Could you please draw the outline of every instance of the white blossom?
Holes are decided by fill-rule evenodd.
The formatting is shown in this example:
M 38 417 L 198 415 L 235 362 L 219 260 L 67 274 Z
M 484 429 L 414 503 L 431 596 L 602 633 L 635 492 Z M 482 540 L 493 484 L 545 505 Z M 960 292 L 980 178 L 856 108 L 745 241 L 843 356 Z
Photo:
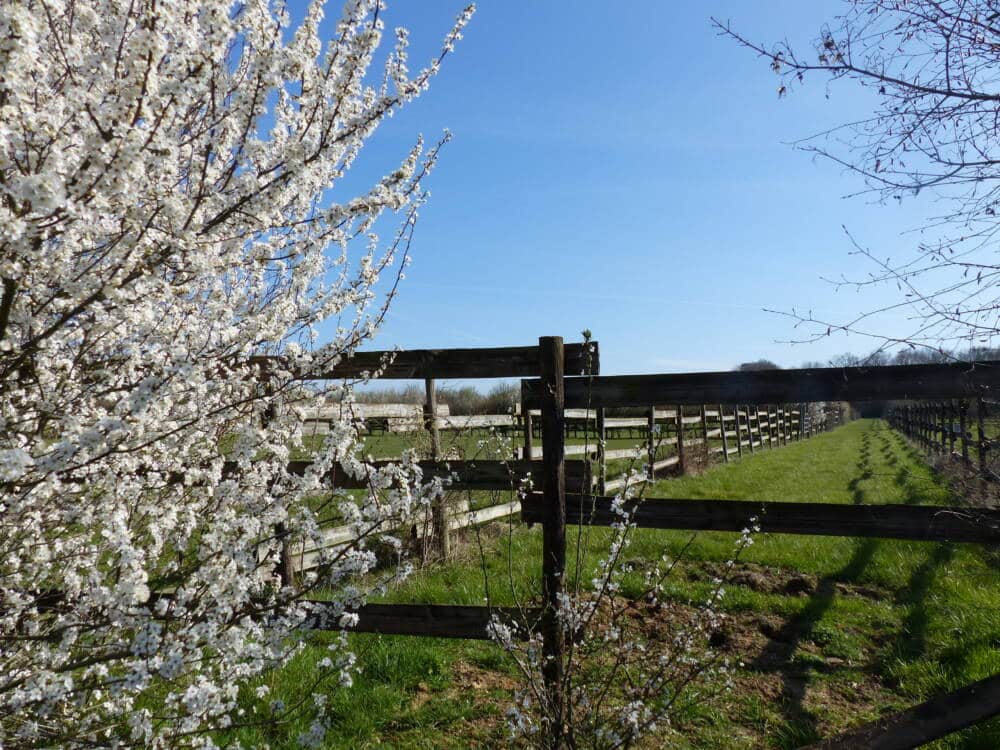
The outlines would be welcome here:
M 376 563 L 364 537 L 386 532 L 442 492 L 440 482 L 425 487 L 412 457 L 378 470 L 365 461 L 349 408 L 351 383 L 309 388 L 297 374 L 327 371 L 375 335 L 387 305 L 372 285 L 398 276 L 439 147 L 417 139 L 385 176 L 349 194 L 343 182 L 378 125 L 426 89 L 472 13 L 463 10 L 437 55 L 423 66 L 409 59 L 405 32 L 380 53 L 386 10 L 381 0 L 353 0 L 323 29 L 324 2 L 311 2 L 302 23 L 291 29 L 282 2 L 215 0 L 76 0 L 72 2 L 0 1 L 0 593 L 0 745 L 212 745 L 206 733 L 235 721 L 239 687 L 295 655 L 303 632 L 321 619 L 303 599 L 320 586 L 333 592 L 331 627 L 348 626 L 368 591 L 357 583 Z M 295 544 L 318 539 L 322 522 L 307 501 L 329 492 L 361 539 L 356 545 L 324 550 L 301 591 L 280 584 L 274 573 L 284 538 Z M 346 408 L 308 472 L 288 471 L 289 450 L 302 446 L 302 408 L 327 395 L 341 399 Z M 333 468 L 368 480 L 365 496 L 336 494 L 326 479 Z M 348 684 L 353 663 L 339 640 L 327 666 L 330 679 Z M 319 324 L 331 318 L 340 322 L 328 341 L 318 341 Z M 264 367 L 256 355 L 288 355 Z M 396 229 L 379 240 L 385 220 Z

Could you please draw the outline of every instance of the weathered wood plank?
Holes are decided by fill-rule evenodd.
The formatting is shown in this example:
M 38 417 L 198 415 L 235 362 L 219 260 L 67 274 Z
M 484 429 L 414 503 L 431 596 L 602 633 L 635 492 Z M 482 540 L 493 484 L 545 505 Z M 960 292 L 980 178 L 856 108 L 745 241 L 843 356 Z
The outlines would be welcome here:
M 341 546 L 353 542 L 357 538 L 352 528 L 348 526 L 324 528 L 322 543 L 318 545 L 310 543 L 305 545 L 293 555 L 296 570 L 303 571 L 314 569 L 319 564 L 322 557 L 320 551 Z M 450 512 L 448 523 L 449 530 L 458 530 L 473 526 L 479 525 L 509 517 L 520 512 L 520 500 L 469 511 L 467 501 L 460 504 L 464 506 Z M 417 537 L 421 537 L 425 530 L 422 524 L 416 524 Z
M 255 357 L 250 360 L 266 368 L 292 370 L 298 378 L 309 380 L 356 378 L 370 376 L 382 379 L 473 378 L 526 377 L 539 375 L 539 346 L 520 346 L 514 347 L 439 349 L 412 350 L 393 352 L 382 351 L 356 352 L 331 366 L 311 368 L 296 372 L 284 357 Z M 599 372 L 599 347 L 597 341 L 589 344 L 565 344 L 564 349 L 564 365 L 566 374 L 581 375 Z
M 448 489 L 493 490 L 508 490 L 512 488 L 512 481 L 516 483 L 529 475 L 537 485 L 541 483 L 543 462 L 539 461 L 515 460 L 502 461 L 480 460 L 449 460 L 438 462 L 426 460 L 418 463 L 425 481 L 436 477 L 454 479 Z M 365 479 L 351 476 L 338 466 L 330 470 L 324 477 L 324 481 L 329 482 L 332 487 L 342 489 L 365 489 L 368 485 Z M 589 468 L 586 461 L 566 461 L 566 477 L 571 486 L 579 486 L 589 474 Z M 290 461 L 287 469 L 291 474 L 303 475 L 311 463 L 306 461 Z M 379 460 L 371 463 L 376 467 L 399 463 L 399 460 Z M 230 471 L 236 471 L 236 465 L 227 462 Z
M 490 638 L 488 626 L 494 616 L 510 627 L 515 637 L 523 639 L 535 628 L 540 616 L 540 609 L 534 608 L 498 607 L 430 604 L 367 604 L 351 612 L 359 616 L 356 626 L 341 628 L 339 617 L 333 614 L 324 616 L 324 608 L 329 606 L 329 601 L 303 600 L 312 606 L 314 613 L 311 626 L 320 630 L 344 630 L 358 632 L 485 640 Z M 64 597 L 60 591 L 49 591 L 37 598 L 39 609 L 57 609 Z M 172 599 L 173 592 L 151 592 L 150 604 L 161 599 Z
M 808 746 L 802 750 L 852 750 L 863 747 L 869 750 L 910 750 L 986 719 L 1000 714 L 1000 673 L 947 694 L 936 697 L 906 710 L 884 717 L 841 734 Z
M 654 471 L 658 472 L 663 469 L 679 464 L 679 457 L 675 455 L 658 461 L 654 465 Z M 624 486 L 626 481 L 626 476 L 622 475 L 611 481 L 606 482 L 606 491 L 614 491 Z M 634 485 L 647 480 L 645 478 L 641 478 L 633 482 Z M 579 495 L 573 497 L 578 501 Z
M 564 447 L 564 455 L 571 456 L 591 455 L 597 452 L 596 436 L 591 446 L 581 445 L 569 445 Z M 531 450 L 530 458 L 537 459 L 544 459 L 544 447 L 533 447 Z M 523 458 L 529 458 L 528 454 L 524 451 L 522 451 Z
M 962 507 L 895 505 L 846 505 L 842 504 L 757 501 L 647 499 L 641 502 L 631 501 L 624 506 L 634 512 L 633 519 L 639 527 L 694 530 L 739 531 L 748 526 L 750 518 L 755 517 L 764 532 L 807 535 L 891 538 L 919 541 L 942 541 L 992 543 L 1000 542 L 1000 510 Z M 608 525 L 620 519 L 611 509 L 611 497 L 598 497 L 581 504 L 578 497 L 570 497 L 567 502 L 567 523 L 574 524 Z M 532 493 L 522 504 L 522 519 L 531 522 L 540 519 L 540 500 Z
M 513 415 L 497 414 L 499 415 L 465 415 L 440 417 L 435 421 L 439 430 L 468 430 L 495 427 L 513 427 L 516 423 Z
M 346 630 L 354 632 L 485 640 L 489 639 L 488 626 L 494 615 L 507 624 L 516 623 L 515 633 L 523 639 L 537 623 L 540 613 L 538 609 L 494 608 L 483 606 L 467 606 L 428 604 L 367 604 L 357 610 L 358 623 Z
M 567 378 L 565 384 L 566 405 L 570 407 L 589 404 L 594 407 L 643 406 L 651 403 L 674 403 L 684 405 L 708 403 L 785 403 L 964 397 L 975 397 L 1000 393 L 1000 362 L 993 361 L 973 364 L 964 363 L 850 368 L 821 368 L 734 372 L 709 372 L 676 374 L 581 377 Z M 533 379 L 523 381 L 522 390 L 529 404 L 536 403 L 540 393 L 539 380 Z

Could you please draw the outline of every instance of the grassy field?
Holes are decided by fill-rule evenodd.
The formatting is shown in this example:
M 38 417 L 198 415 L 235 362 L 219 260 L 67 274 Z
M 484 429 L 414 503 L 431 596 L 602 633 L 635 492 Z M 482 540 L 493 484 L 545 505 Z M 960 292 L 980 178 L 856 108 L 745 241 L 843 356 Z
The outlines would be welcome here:
M 995 552 L 972 546 L 762 534 L 741 560 L 724 604 L 730 615 L 722 648 L 745 665 L 736 672 L 735 687 L 712 706 L 705 705 L 680 717 L 669 734 L 653 739 L 649 746 L 704 748 L 791 748 L 1000 671 L 1000 562 Z M 503 715 L 517 676 L 503 653 L 490 643 L 359 635 L 351 637 L 360 668 L 353 689 L 327 688 L 333 724 L 328 747 L 484 747 L 504 743 Z M 862 420 L 812 439 L 711 468 L 702 475 L 656 483 L 650 495 L 671 497 L 935 504 L 956 501 L 910 446 L 881 421 Z M 539 591 L 540 529 L 497 525 L 466 541 L 456 562 L 421 571 L 388 598 L 396 601 L 480 604 L 484 599 L 484 576 L 478 548 L 485 549 L 490 596 L 497 605 Z M 734 547 L 734 534 L 700 533 L 671 584 L 671 598 L 681 604 L 699 599 Z M 289 666 L 266 678 L 272 694 L 288 703 L 302 697 L 313 664 L 325 655 L 325 635 L 318 635 Z M 690 534 L 649 530 L 639 532 L 629 554 L 654 557 L 683 546 Z M 936 743 L 937 748 L 1000 748 L 1000 721 L 993 721 Z M 289 747 L 303 726 L 245 731 L 241 741 Z M 605 535 L 595 529 L 583 556 L 585 567 L 595 564 Z

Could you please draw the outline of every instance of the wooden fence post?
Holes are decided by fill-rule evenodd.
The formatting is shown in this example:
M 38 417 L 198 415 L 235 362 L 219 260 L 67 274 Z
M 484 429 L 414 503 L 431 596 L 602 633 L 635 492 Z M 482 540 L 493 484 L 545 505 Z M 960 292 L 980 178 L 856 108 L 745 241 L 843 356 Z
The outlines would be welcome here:
M 728 440 L 726 432 L 727 430 L 725 416 L 723 409 L 723 404 L 717 404 L 718 411 L 723 453 L 725 463 L 729 462 Z
M 970 463 L 968 439 L 969 437 L 968 430 L 968 417 L 969 403 L 967 399 L 962 399 L 959 403 L 959 418 L 960 422 L 959 427 L 961 435 L 961 451 L 963 464 L 967 467 Z
M 924 451 L 930 450 L 930 445 L 927 440 L 927 404 L 922 402 L 917 405 L 917 434 L 918 438 L 917 442 Z
M 597 446 L 598 478 L 598 496 L 604 496 L 606 492 L 607 475 L 606 456 L 606 445 L 605 408 L 601 407 L 596 410 L 596 428 L 598 445 Z
M 985 482 L 987 475 L 987 440 L 985 434 L 985 418 L 984 411 L 985 407 L 983 399 L 980 396 L 977 400 L 977 406 L 978 458 L 980 478 Z
M 436 384 L 434 379 L 428 377 L 425 381 L 425 389 L 424 418 L 425 426 L 430 436 L 430 458 L 434 461 L 439 461 L 442 457 L 440 437 L 437 422 Z M 433 530 L 438 551 L 442 558 L 446 560 L 450 557 L 450 532 L 446 498 L 441 496 L 432 507 L 432 518 Z M 423 546 L 426 548 L 426 540 Z
M 524 431 L 523 440 L 524 445 L 522 458 L 526 460 L 531 460 L 534 458 L 533 453 L 533 419 L 529 408 L 525 408 L 522 403 L 523 419 L 523 427 Z
M 939 451 L 945 456 L 948 452 L 948 434 L 945 428 L 948 418 L 948 408 L 943 400 L 938 406 L 937 412 L 938 417 L 941 421 L 941 429 L 938 435 Z
M 751 404 L 746 405 L 747 428 L 750 452 L 751 454 L 755 454 L 754 437 L 754 429 L 751 420 Z M 753 404 L 753 412 L 757 420 L 759 435 L 759 413 L 757 410 L 757 405 Z
M 656 426 L 655 419 L 655 406 L 650 406 L 647 417 L 647 457 L 648 463 L 647 476 L 650 481 L 655 480 L 656 438 L 655 430 Z
M 742 457 L 743 453 L 742 438 L 742 432 L 740 422 L 741 415 L 740 412 L 740 404 L 735 405 L 734 413 L 736 428 L 737 451 L 738 457 Z
M 956 445 L 955 420 L 957 416 L 957 407 L 954 399 L 949 399 L 947 403 L 947 421 L 946 425 L 948 437 L 948 447 L 949 457 L 954 457 Z
M 707 412 L 705 405 L 701 403 L 700 408 L 700 413 L 702 432 L 702 439 L 704 442 L 705 453 L 706 454 L 706 463 L 711 455 L 709 444 L 709 432 Z
M 543 526 L 542 595 L 544 607 L 541 623 L 542 645 L 542 670 L 552 722 L 546 729 L 550 734 L 549 747 L 562 747 L 564 734 L 564 702 L 563 689 L 564 667 L 564 635 L 557 615 L 560 596 L 563 590 L 566 554 L 565 435 L 564 382 L 564 348 L 562 337 L 541 337 L 539 341 L 540 355 L 542 444 L 543 450 L 543 493 L 545 508 Z
M 683 406 L 678 404 L 675 408 L 675 420 L 678 458 L 678 467 L 679 473 L 683 476 L 686 472 L 686 463 L 684 439 Z

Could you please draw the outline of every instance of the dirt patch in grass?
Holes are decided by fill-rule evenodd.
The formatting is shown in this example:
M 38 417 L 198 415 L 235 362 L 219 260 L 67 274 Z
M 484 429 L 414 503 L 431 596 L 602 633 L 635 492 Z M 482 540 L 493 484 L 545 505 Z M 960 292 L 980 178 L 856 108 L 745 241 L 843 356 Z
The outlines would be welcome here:
M 743 586 L 759 593 L 778 594 L 789 596 L 808 596 L 815 593 L 820 582 L 816 576 L 795 571 L 748 562 L 739 561 L 727 572 L 726 564 L 713 562 L 703 562 L 687 570 L 687 579 L 693 581 L 700 581 L 706 578 L 726 577 L 729 585 Z M 871 585 L 860 585 L 839 581 L 832 584 L 837 594 L 844 596 L 860 597 L 874 601 L 884 601 L 892 595 L 887 590 Z
M 450 692 L 458 693 L 470 689 L 490 692 L 498 690 L 514 691 L 520 683 L 510 675 L 481 667 L 464 661 L 460 661 L 452 665 L 450 672 L 455 682 L 455 688 L 450 688 Z
M 800 629 L 796 617 L 749 611 L 726 614 L 720 625 L 709 633 L 706 654 L 725 658 L 734 668 L 732 674 L 733 689 L 720 695 L 718 708 L 749 748 L 778 726 L 787 726 L 811 736 L 824 736 L 901 708 L 908 700 L 891 689 L 869 665 L 874 643 L 866 642 L 863 660 L 849 660 L 829 653 Z M 475 720 L 477 736 L 496 736 L 503 731 L 503 714 L 519 681 L 513 676 L 460 661 L 452 669 L 452 684 L 444 694 L 453 699 L 472 690 L 489 709 Z M 621 622 L 653 643 L 669 643 L 679 630 L 691 628 L 700 618 L 698 608 L 671 601 L 658 603 L 618 601 Z M 746 572 L 765 577 L 767 593 L 780 593 L 793 589 L 789 596 L 799 596 L 796 574 L 748 565 Z M 845 586 L 844 595 L 870 597 L 877 596 L 875 591 Z M 608 625 L 609 608 L 604 607 L 595 619 L 599 628 Z M 698 722 L 685 729 L 683 716 L 674 728 L 699 734 Z

